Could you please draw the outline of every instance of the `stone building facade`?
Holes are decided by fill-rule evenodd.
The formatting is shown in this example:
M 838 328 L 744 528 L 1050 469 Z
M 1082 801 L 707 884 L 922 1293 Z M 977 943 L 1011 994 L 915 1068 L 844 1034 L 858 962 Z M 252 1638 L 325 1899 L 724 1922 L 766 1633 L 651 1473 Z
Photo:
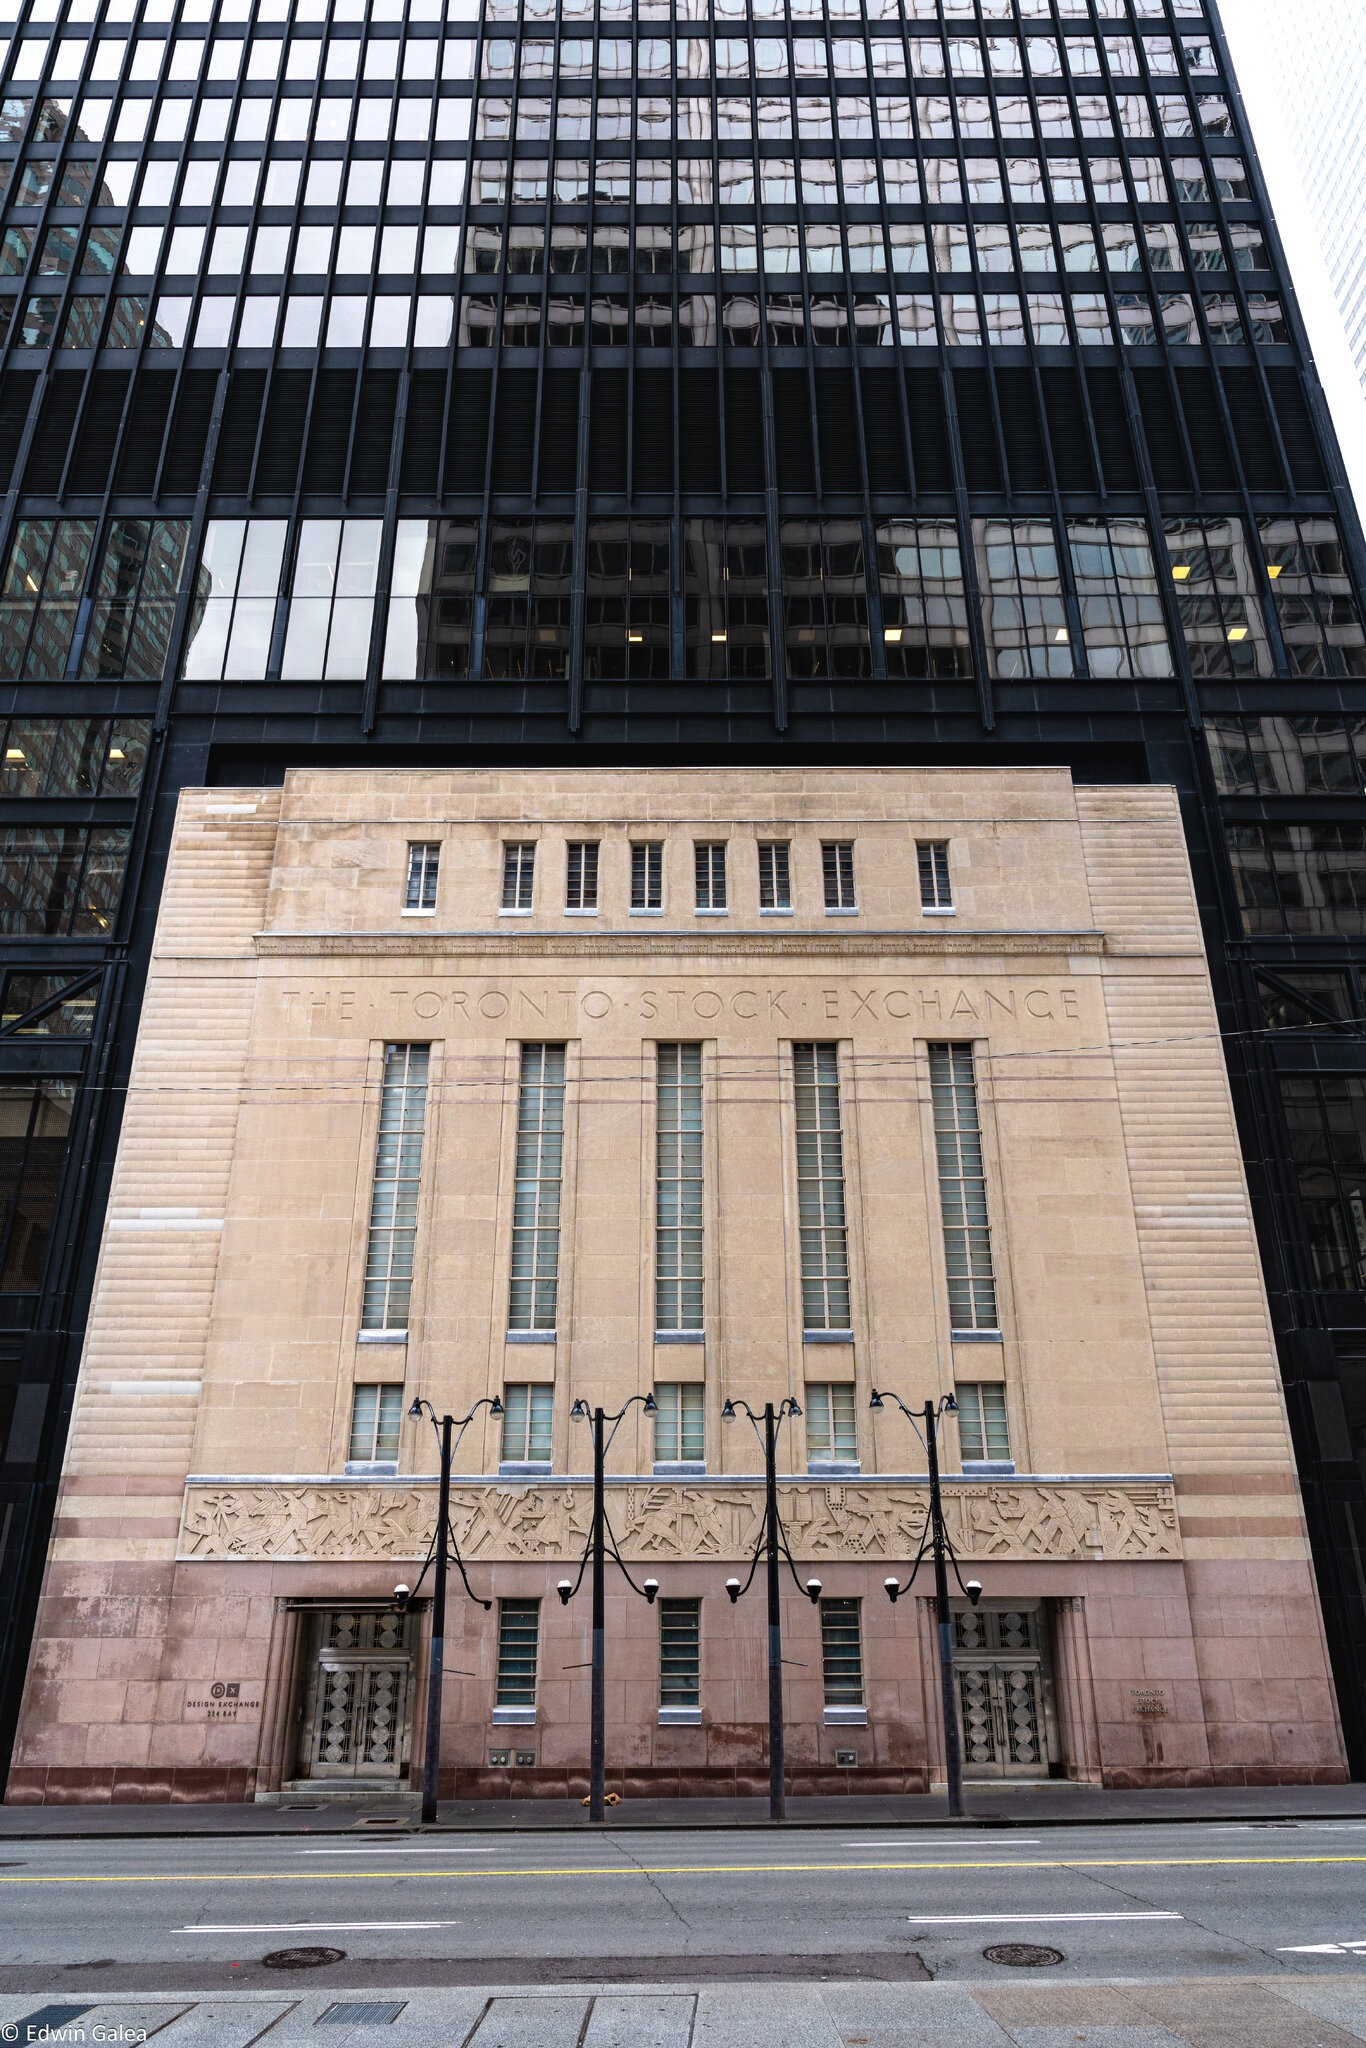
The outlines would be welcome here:
M 588 1599 L 556 1600 L 589 1531 L 589 1433 L 570 1408 L 655 1392 L 657 1414 L 630 1406 L 610 1452 L 609 1516 L 625 1562 L 661 1582 L 652 1608 L 612 1572 L 607 1603 L 609 1784 L 628 1793 L 760 1788 L 765 1772 L 764 1614 L 758 1592 L 731 1605 L 723 1582 L 748 1568 L 763 1505 L 754 1435 L 722 1402 L 798 1401 L 780 1441 L 781 1502 L 797 1566 L 823 1581 L 819 1607 L 785 1589 L 791 1789 L 924 1789 L 942 1770 L 929 1580 L 891 1608 L 881 1582 L 915 1553 L 926 1506 L 923 1452 L 879 1387 L 915 1403 L 957 1391 L 942 1439 L 950 1533 L 985 1597 L 955 1619 L 968 1776 L 1055 1776 L 1113 1785 L 1337 1780 L 1346 1772 L 1249 1207 L 1176 801 L 1163 788 L 1075 787 L 1064 770 L 303 770 L 271 789 L 191 789 L 182 794 L 119 1151 L 9 1800 L 222 1800 L 406 1784 L 418 1761 L 430 1607 L 397 1614 L 391 1592 L 418 1571 L 433 1528 L 435 1443 L 414 1396 L 461 1417 L 487 1396 L 459 1445 L 452 1521 L 482 1609 L 453 1586 L 446 1652 L 443 1794 L 571 1793 L 586 1785 Z

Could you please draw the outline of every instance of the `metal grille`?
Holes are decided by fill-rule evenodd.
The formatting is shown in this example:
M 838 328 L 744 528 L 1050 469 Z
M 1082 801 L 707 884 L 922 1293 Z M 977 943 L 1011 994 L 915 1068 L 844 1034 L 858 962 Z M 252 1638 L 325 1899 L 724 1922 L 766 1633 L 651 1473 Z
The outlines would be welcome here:
M 701 1331 L 704 1326 L 704 1210 L 702 1048 L 697 1044 L 661 1044 L 657 1049 L 656 1140 L 656 1329 L 667 1331 Z
M 660 1707 L 697 1707 L 700 1703 L 700 1625 L 701 1601 L 695 1598 L 664 1598 L 659 1601 L 660 1623 Z
M 534 1598 L 522 1599 L 504 1599 L 499 1601 L 496 1700 L 498 1706 L 535 1707 L 540 1601 Z
M 425 1045 L 386 1045 L 362 1312 L 362 1327 L 367 1330 L 406 1330 L 409 1316 L 420 1185 L 430 1049 Z
M 970 1045 L 936 1044 L 929 1047 L 930 1079 L 951 1321 L 955 1329 L 996 1329 L 998 1320 L 973 1054 Z
M 861 1602 L 856 1598 L 831 1597 L 820 1600 L 824 1700 L 827 1707 L 857 1707 L 865 1704 L 861 1640 Z
M 553 1330 L 556 1326 L 561 1186 L 563 1149 L 565 1048 L 560 1044 L 526 1044 L 521 1049 L 512 1241 L 509 1328 Z
M 832 1044 L 799 1044 L 793 1047 L 799 1238 L 804 1328 L 816 1330 L 847 1329 L 850 1324 L 849 1274 L 837 1047 Z

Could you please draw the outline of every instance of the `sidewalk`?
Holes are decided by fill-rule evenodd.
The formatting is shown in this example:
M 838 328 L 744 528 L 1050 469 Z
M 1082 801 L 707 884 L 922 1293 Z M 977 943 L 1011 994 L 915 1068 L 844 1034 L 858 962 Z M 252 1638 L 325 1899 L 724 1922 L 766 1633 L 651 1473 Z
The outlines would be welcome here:
M 787 1828 L 1031 1828 L 1047 1826 L 1218 1822 L 1273 1825 L 1278 1821 L 1366 1820 L 1366 1784 L 1115 1791 L 1056 1782 L 1034 1785 L 969 1786 L 965 1820 L 949 1821 L 943 1795 L 795 1797 L 789 1799 Z M 0 1805 L 0 1841 L 78 1838 L 244 1836 L 420 1831 L 415 1802 L 381 1799 L 301 1799 L 297 1805 Z M 626 1799 L 608 1811 L 608 1829 L 729 1829 L 770 1826 L 766 1798 Z M 586 1808 L 565 1799 L 442 1802 L 435 1832 L 502 1831 L 542 1833 L 589 1830 Z

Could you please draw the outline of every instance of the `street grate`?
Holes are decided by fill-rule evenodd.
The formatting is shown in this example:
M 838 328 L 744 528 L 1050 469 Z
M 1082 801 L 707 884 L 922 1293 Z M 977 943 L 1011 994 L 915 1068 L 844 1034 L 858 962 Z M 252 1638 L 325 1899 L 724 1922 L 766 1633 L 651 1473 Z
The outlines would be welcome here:
M 362 2025 L 381 2025 L 393 2023 L 405 2007 L 407 2000 L 340 2002 L 331 2006 L 318 2017 L 315 2024 Z

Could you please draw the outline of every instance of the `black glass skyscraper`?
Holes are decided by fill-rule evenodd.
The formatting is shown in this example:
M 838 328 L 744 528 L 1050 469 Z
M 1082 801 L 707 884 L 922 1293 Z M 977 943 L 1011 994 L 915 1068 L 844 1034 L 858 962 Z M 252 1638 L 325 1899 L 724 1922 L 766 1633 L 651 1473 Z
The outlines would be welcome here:
M 0 1610 L 4 1746 L 17 1702 L 176 791 L 188 783 L 276 780 L 291 763 L 1068 762 L 1080 780 L 1169 780 L 1183 793 L 1350 1743 L 1366 1765 L 1366 666 L 1360 542 L 1217 27 L 1198 0 L 586 0 L 94 0 L 30 0 L 9 23 L 0 94 L 0 638 L 3 994 L 0 1046 Z

